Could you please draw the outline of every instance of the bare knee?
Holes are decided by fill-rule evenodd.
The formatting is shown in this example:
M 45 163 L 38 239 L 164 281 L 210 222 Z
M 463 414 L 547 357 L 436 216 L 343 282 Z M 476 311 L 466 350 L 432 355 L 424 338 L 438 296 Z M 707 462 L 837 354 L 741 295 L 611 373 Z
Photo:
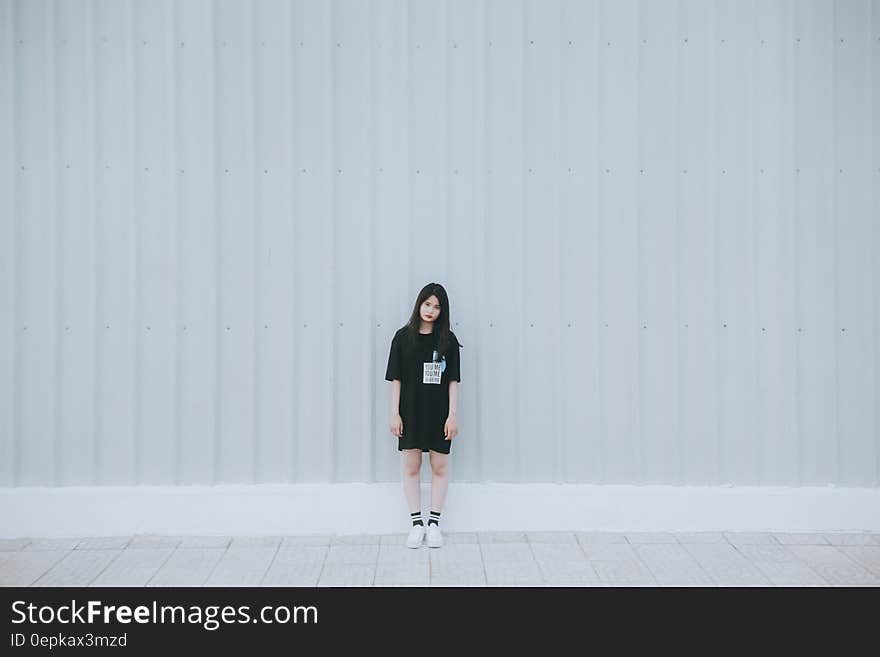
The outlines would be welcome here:
M 448 458 L 433 457 L 431 460 L 432 475 L 436 476 L 441 477 L 446 475 L 448 470 Z
M 411 477 L 418 476 L 421 468 L 421 452 L 417 450 L 404 450 L 404 458 L 403 467 L 404 475 Z

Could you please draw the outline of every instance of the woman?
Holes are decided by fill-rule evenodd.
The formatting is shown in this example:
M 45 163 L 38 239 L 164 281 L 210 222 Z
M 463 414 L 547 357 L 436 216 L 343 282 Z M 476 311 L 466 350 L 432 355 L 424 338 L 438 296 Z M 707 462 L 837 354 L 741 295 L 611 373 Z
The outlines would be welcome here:
M 427 530 L 427 545 L 439 548 L 443 543 L 439 520 L 448 487 L 448 464 L 451 441 L 458 433 L 457 418 L 458 388 L 460 381 L 459 341 L 450 329 L 448 296 L 442 285 L 430 282 L 419 292 L 408 323 L 396 331 L 392 341 L 385 379 L 392 382 L 390 432 L 398 438 L 398 449 L 401 455 L 404 490 L 411 515 L 412 527 L 406 541 L 407 548 L 419 548 L 426 533 L 421 516 L 419 477 L 423 452 L 429 452 L 432 471 L 431 510 Z

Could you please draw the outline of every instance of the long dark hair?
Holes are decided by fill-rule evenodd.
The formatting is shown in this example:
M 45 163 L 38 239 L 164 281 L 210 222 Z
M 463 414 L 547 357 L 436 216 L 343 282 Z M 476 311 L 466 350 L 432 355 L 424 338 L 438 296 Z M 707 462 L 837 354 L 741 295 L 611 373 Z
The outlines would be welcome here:
M 447 354 L 450 347 L 455 345 L 462 346 L 450 328 L 450 310 L 447 292 L 441 284 L 432 282 L 424 286 L 419 293 L 416 300 L 409 320 L 404 327 L 409 347 L 415 346 L 421 324 L 420 309 L 421 304 L 431 295 L 435 295 L 440 303 L 440 314 L 433 324 L 433 330 L 437 340 L 437 350 L 440 356 Z

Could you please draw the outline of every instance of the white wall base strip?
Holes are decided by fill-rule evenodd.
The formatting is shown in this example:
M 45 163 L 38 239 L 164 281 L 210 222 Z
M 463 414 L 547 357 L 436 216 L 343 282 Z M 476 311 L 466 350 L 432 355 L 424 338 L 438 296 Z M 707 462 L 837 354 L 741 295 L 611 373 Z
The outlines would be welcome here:
M 406 531 L 411 523 L 400 483 L 342 483 L 338 484 L 285 484 L 186 486 L 17 487 L 0 489 L 0 537 L 75 537 L 150 534 L 191 535 L 284 535 L 306 533 L 397 533 Z M 880 531 L 880 488 L 822 487 L 779 487 L 461 483 L 450 483 L 440 522 L 447 531 L 510 530 L 643 531 Z M 423 516 L 430 512 L 430 485 L 422 483 Z

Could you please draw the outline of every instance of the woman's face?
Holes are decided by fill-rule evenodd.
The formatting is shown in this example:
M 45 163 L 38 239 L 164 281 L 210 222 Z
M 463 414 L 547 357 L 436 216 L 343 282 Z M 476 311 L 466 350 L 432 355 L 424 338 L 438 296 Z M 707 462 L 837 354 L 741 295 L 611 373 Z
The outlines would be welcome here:
M 441 310 L 439 300 L 435 295 L 431 295 L 422 302 L 420 309 L 421 320 L 428 322 L 434 322 L 439 317 Z

